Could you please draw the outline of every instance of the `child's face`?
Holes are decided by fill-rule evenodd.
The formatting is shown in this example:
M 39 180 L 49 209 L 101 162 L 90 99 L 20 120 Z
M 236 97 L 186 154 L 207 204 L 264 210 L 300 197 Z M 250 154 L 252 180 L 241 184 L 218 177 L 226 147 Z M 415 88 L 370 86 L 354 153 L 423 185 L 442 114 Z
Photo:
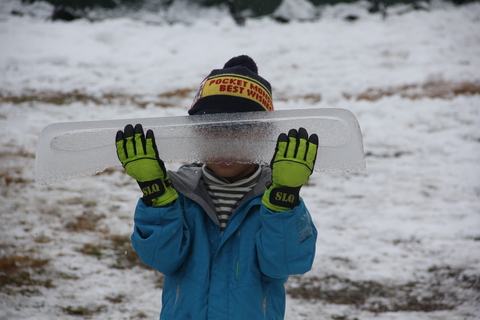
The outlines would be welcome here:
M 207 166 L 218 175 L 226 179 L 230 182 L 234 182 L 239 180 L 243 178 L 249 174 L 252 173 L 255 167 L 255 164 L 246 164 L 234 162 L 232 163 L 221 162 L 217 163 L 206 163 Z

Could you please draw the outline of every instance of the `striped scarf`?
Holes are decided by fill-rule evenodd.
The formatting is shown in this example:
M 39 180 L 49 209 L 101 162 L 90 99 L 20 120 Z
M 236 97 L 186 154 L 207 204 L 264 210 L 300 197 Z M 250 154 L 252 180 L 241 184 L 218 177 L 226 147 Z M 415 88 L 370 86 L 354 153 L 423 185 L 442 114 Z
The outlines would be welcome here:
M 239 202 L 256 184 L 259 178 L 261 171 L 260 167 L 250 175 L 238 181 L 232 183 L 216 174 L 204 164 L 202 170 L 203 178 L 209 194 L 214 204 L 220 224 L 221 232 L 224 232 L 228 221 L 234 211 L 237 207 Z

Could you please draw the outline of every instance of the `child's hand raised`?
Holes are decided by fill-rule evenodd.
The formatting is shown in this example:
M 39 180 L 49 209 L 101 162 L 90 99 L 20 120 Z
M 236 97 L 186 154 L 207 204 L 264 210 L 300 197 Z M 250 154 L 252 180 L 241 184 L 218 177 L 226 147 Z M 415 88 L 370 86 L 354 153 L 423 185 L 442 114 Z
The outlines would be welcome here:
M 143 128 L 139 123 L 134 127 L 130 124 L 125 127 L 124 131 L 118 131 L 116 135 L 116 147 L 118 157 L 125 169 L 126 173 L 136 180 L 140 187 L 143 193 L 143 200 L 147 206 L 163 206 L 175 200 L 178 196 L 177 192 L 173 188 L 169 180 L 167 174 L 163 161 L 159 158 L 154 136 L 153 131 L 148 130 L 145 138 Z
M 315 133 L 309 137 L 307 132 L 303 127 L 298 130 L 292 129 L 288 132 L 288 136 L 284 133 L 280 134 L 278 138 L 275 153 L 271 161 L 272 177 L 271 186 L 265 191 L 262 202 L 268 208 L 275 211 L 282 211 L 291 209 L 299 204 L 299 192 L 302 185 L 306 183 L 313 170 L 316 158 L 318 147 L 318 137 Z

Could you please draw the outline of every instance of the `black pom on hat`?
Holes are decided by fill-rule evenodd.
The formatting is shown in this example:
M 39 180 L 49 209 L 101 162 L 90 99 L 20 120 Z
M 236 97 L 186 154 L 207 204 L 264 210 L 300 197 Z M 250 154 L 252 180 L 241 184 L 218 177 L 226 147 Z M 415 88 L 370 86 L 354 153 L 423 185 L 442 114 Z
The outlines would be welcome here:
M 239 55 L 241 56 L 234 57 L 225 63 L 224 68 L 223 66 L 224 69 L 239 66 L 243 66 L 249 69 L 253 72 L 257 74 L 258 74 L 258 68 L 256 64 L 252 58 L 246 55 Z
M 241 112 L 262 111 L 272 111 L 273 107 L 271 89 L 270 83 L 258 75 L 258 67 L 252 58 L 246 55 L 240 55 L 233 58 L 226 62 L 223 69 L 214 69 L 203 81 L 191 107 L 188 112 L 190 115 L 218 113 Z

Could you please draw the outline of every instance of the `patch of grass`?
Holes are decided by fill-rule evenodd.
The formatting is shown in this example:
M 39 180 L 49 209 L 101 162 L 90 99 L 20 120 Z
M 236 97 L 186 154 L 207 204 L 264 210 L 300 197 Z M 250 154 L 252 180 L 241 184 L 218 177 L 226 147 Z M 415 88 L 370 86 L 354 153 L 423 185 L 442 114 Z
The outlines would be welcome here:
M 370 151 L 366 151 L 365 153 L 365 157 L 383 158 L 387 159 L 388 158 L 398 158 L 402 157 L 406 155 L 411 155 L 412 153 L 408 151 L 394 151 L 387 153 L 375 153 Z
M 49 260 L 47 259 L 39 259 L 28 256 L 22 256 L 14 254 L 14 255 L 0 257 L 0 291 L 12 295 L 20 294 L 26 296 L 41 295 L 40 291 L 37 287 L 53 288 L 54 287 L 52 279 L 46 279 L 43 273 L 45 272 L 44 267 L 48 264 Z
M 130 269 L 137 266 L 139 267 L 151 269 L 143 264 L 133 248 L 129 236 L 111 235 L 107 235 L 105 240 L 94 244 L 90 243 L 84 244 L 78 251 L 86 255 L 96 256 L 98 259 L 109 258 L 115 258 L 115 263 L 111 265 L 112 268 L 123 269 Z
M 294 100 L 305 100 L 313 104 L 318 103 L 322 101 L 322 96 L 321 94 L 313 93 L 301 95 L 289 96 L 283 96 L 280 92 L 279 96 L 277 96 L 275 100 L 278 101 L 282 101 L 286 102 Z
M 464 289 L 471 289 L 477 292 L 480 292 L 480 274 L 470 274 L 466 273 L 464 269 L 458 268 L 453 268 L 449 266 L 433 266 L 428 269 L 428 271 L 438 283 L 445 283 L 449 282 L 458 284 L 458 286 Z M 480 296 L 478 298 L 480 301 Z
M 24 185 L 33 182 L 33 179 L 27 179 L 24 172 L 26 163 L 29 163 L 36 155 L 22 151 L 14 152 L 0 152 L 0 158 L 4 166 L 0 168 L 0 184 L 8 187 L 13 184 L 17 184 Z
M 83 317 L 87 317 L 92 316 L 96 314 L 102 313 L 107 311 L 108 307 L 104 305 L 101 305 L 97 306 L 71 306 L 63 307 L 61 308 L 64 313 L 69 315 Z
M 5 184 L 7 187 L 11 185 L 12 184 L 26 184 L 32 182 L 27 180 L 24 177 L 20 176 L 12 175 L 7 172 L 8 173 L 2 174 L 0 174 L 0 180 L 2 180 L 6 183 Z
M 69 221 L 65 224 L 65 228 L 70 231 L 80 232 L 81 231 L 92 231 L 96 230 L 98 221 L 106 217 L 105 215 L 96 213 L 92 210 L 86 210 L 79 216 Z
M 195 90 L 193 89 L 181 88 L 183 89 L 176 89 L 169 92 L 166 92 L 158 95 L 159 97 L 168 98 L 189 98 L 194 92 L 195 94 Z
M 99 96 L 92 95 L 78 90 L 74 90 L 69 92 L 49 91 L 38 91 L 30 90 L 20 95 L 11 95 L 7 93 L 0 93 L 0 103 L 8 103 L 19 104 L 33 102 L 38 102 L 51 104 L 60 106 L 78 102 L 86 104 L 91 103 L 98 105 L 105 105 L 115 103 L 119 103 L 123 105 L 134 105 L 140 108 L 144 108 L 150 104 L 159 107 L 169 107 L 177 105 L 174 100 L 186 98 L 190 96 L 193 98 L 196 89 L 181 88 L 160 94 L 152 98 L 148 98 L 138 95 L 129 95 L 122 93 L 105 93 Z
M 127 297 L 123 294 L 117 294 L 115 295 L 110 295 L 105 297 L 105 301 L 106 300 L 113 304 L 117 304 L 125 302 L 126 298 Z
M 457 83 L 446 81 L 431 81 L 421 85 L 413 84 L 396 87 L 380 88 L 370 88 L 359 94 L 354 94 L 344 93 L 343 96 L 348 99 L 375 101 L 388 96 L 398 95 L 404 98 L 415 100 L 425 98 L 430 98 L 451 99 L 460 95 L 473 95 L 480 94 L 480 82 L 470 82 L 466 81 Z
M 294 298 L 316 301 L 321 301 L 332 304 L 351 305 L 361 309 L 376 313 L 408 311 L 429 312 L 453 309 L 466 301 L 474 300 L 478 301 L 478 293 L 480 289 L 480 275 L 465 274 L 465 270 L 446 267 L 434 267 L 427 269 L 431 277 L 427 280 L 415 281 L 397 285 L 388 285 L 373 281 L 355 281 L 334 275 L 330 275 L 322 278 L 314 277 L 291 277 L 286 292 Z M 463 292 L 460 297 L 457 292 Z
M 130 320 L 141 319 L 145 319 L 149 317 L 142 311 L 140 311 L 130 317 Z
M 134 250 L 129 236 L 112 235 L 108 238 L 111 242 L 111 247 L 115 253 L 116 257 L 116 263 L 112 267 L 120 269 L 129 269 L 138 266 L 145 268 L 149 268 L 144 265 Z
M 334 304 L 352 304 L 356 306 L 362 306 L 371 295 L 383 297 L 387 297 L 388 293 L 382 284 L 372 281 L 354 281 L 347 279 L 341 278 L 335 275 L 330 275 L 322 278 L 319 278 L 315 276 L 308 278 L 297 278 L 296 280 L 300 282 L 294 287 L 288 289 L 287 291 L 293 298 L 297 298 L 319 300 Z
M 57 272 L 55 276 L 61 279 L 68 280 L 76 280 L 80 279 L 80 277 L 74 274 L 67 273 L 63 272 Z
M 332 316 L 331 314 L 331 319 L 334 320 L 359 320 L 359 319 L 355 317 L 353 318 L 349 318 L 349 316 L 345 315 L 341 315 L 333 314 Z
M 84 244 L 83 247 L 78 250 L 80 252 L 86 255 L 89 255 L 94 256 L 100 259 L 101 258 L 104 256 L 104 253 L 101 251 L 106 249 L 108 248 L 103 245 L 98 244 L 94 244 L 86 243 L 88 244 Z
M 13 287 L 36 286 L 42 286 L 46 288 L 53 288 L 53 279 L 41 280 L 37 279 L 33 277 L 31 272 L 24 270 L 13 274 L 7 275 L 0 275 L 0 288 L 8 286 Z
M 27 255 L 26 256 L 18 255 L 14 254 L 14 255 L 0 257 L 0 274 L 4 274 L 8 275 L 17 273 L 23 269 L 27 268 L 34 269 L 39 269 L 44 267 L 49 261 L 49 259 L 41 259 L 33 258 Z

